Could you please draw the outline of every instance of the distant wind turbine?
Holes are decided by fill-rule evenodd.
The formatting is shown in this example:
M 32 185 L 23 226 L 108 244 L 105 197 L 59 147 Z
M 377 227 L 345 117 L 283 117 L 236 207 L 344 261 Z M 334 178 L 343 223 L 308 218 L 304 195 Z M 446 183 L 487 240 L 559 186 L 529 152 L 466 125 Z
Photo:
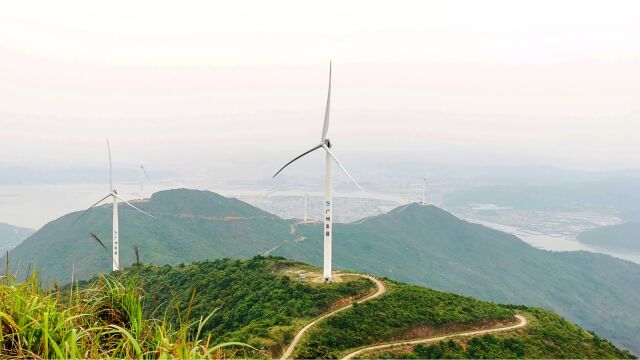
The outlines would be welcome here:
M 422 206 L 425 206 L 426 204 L 425 195 L 426 197 L 426 186 L 428 177 L 426 175 L 423 179 L 422 196 L 422 203 L 421 201 Z
M 304 223 L 307 223 L 308 221 L 307 204 L 308 206 L 308 194 L 309 193 L 305 192 L 304 197 Z
M 107 145 L 109 160 L 110 193 L 98 201 L 82 213 L 74 222 L 75 223 L 92 209 L 109 198 L 112 198 L 113 204 L 113 211 L 112 220 L 113 224 L 112 231 L 112 245 L 113 271 L 116 271 L 120 269 L 119 262 L 120 253 L 119 248 L 119 233 L 118 210 L 118 199 L 134 209 L 150 217 L 154 218 L 154 216 L 138 208 L 119 196 L 113 185 L 112 164 L 109 140 L 107 138 Z M 96 237 L 93 238 L 100 242 Z
M 273 177 L 275 178 L 282 170 L 295 161 L 308 154 L 320 148 L 324 149 L 326 154 L 325 161 L 325 176 L 324 185 L 325 189 L 324 204 L 324 225 L 323 229 L 324 239 L 324 250 L 323 273 L 324 280 L 328 282 L 332 280 L 332 184 L 331 165 L 333 160 L 338 165 L 347 176 L 360 190 L 365 191 L 353 178 L 335 156 L 331 150 L 332 144 L 327 136 L 329 125 L 331 86 L 331 64 L 330 62 L 329 85 L 323 127 L 322 129 L 321 142 L 317 145 L 285 164 Z
M 140 192 L 139 197 L 140 195 L 140 200 L 144 200 L 144 186 L 145 178 L 148 182 L 150 180 L 146 171 L 144 167 L 145 166 L 141 164 L 140 166 L 139 164 L 140 174 Z

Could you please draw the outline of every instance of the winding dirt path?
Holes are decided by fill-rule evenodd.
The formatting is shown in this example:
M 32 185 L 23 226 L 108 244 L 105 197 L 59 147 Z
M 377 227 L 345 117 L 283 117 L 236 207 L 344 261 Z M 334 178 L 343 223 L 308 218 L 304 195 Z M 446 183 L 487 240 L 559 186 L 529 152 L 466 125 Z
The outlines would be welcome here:
M 523 327 L 527 325 L 527 321 L 526 318 L 520 315 L 516 315 L 516 317 L 519 321 L 518 323 L 510 326 L 481 330 L 465 332 L 434 337 L 411 340 L 404 340 L 388 343 L 370 346 L 366 347 L 350 353 L 341 360 L 348 360 L 353 358 L 358 355 L 360 355 L 365 352 L 399 346 L 435 342 L 456 337 L 475 336 L 499 332 L 508 331 Z
M 281 360 L 285 360 L 291 357 L 296 346 L 306 332 L 317 323 L 342 311 L 352 307 L 353 303 L 342 307 L 327 313 L 326 313 L 310 322 L 301 329 L 295 336 L 293 340 L 281 357 Z M 376 292 L 364 298 L 355 302 L 360 303 L 371 300 L 380 296 L 386 292 L 386 288 L 383 282 L 372 276 L 352 273 L 339 274 L 342 275 L 350 275 L 364 277 L 374 282 L 377 287 Z

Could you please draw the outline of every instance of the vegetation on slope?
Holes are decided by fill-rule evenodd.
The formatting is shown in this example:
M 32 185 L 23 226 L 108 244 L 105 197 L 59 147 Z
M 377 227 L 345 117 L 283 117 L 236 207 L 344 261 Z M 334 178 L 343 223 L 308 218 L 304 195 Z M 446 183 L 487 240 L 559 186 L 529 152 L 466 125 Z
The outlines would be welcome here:
M 606 337 L 618 345 L 640 354 L 640 334 L 637 330 L 640 316 L 640 265 L 603 255 L 584 252 L 550 252 L 534 248 L 512 235 L 460 220 L 451 214 L 436 207 L 411 204 L 393 210 L 386 214 L 365 219 L 353 224 L 334 224 L 334 261 L 337 268 L 346 267 L 440 290 L 453 292 L 499 303 L 515 303 L 546 308 Z M 304 241 L 284 243 L 273 254 L 315 264 L 322 264 L 321 254 L 316 250 L 322 246 L 320 224 L 301 224 L 296 227 L 296 235 L 304 237 Z
M 144 290 L 147 295 L 146 308 L 151 311 L 167 312 L 169 321 L 178 322 L 181 314 L 189 313 L 192 320 L 208 315 L 213 309 L 218 309 L 202 329 L 204 334 L 212 334 L 215 341 L 243 341 L 272 355 L 279 354 L 284 346 L 288 344 L 297 330 L 309 320 L 329 310 L 330 306 L 342 299 L 367 293 L 374 285 L 367 279 L 356 277 L 344 282 L 335 282 L 330 284 L 314 283 L 311 279 L 299 280 L 295 275 L 295 271 L 319 271 L 307 265 L 279 258 L 256 257 L 249 260 L 231 260 L 227 259 L 182 265 L 176 267 L 147 265 L 137 267 L 123 276 L 135 280 Z
M 280 354 L 295 332 L 314 317 L 369 293 L 374 285 L 368 279 L 344 275 L 332 284 L 322 283 L 319 269 L 280 258 L 256 257 L 248 260 L 220 260 L 176 266 L 136 265 L 115 275 L 100 276 L 78 286 L 69 286 L 61 290 L 40 288 L 34 275 L 20 285 L 9 277 L 2 278 L 0 284 L 0 344 L 2 357 L 57 358 L 203 358 L 245 356 L 254 357 L 274 357 Z M 345 310 L 319 323 L 301 343 L 297 357 L 334 357 L 350 348 L 386 340 L 441 332 L 448 333 L 461 329 L 503 325 L 513 322 L 514 308 L 490 303 L 410 285 L 387 281 L 388 291 L 382 296 Z M 482 347 L 491 346 L 484 354 L 504 354 L 516 344 L 536 354 L 553 357 L 574 357 L 584 355 L 602 357 L 629 357 L 629 354 L 618 351 L 609 343 L 546 311 L 528 309 L 528 314 L 536 314 L 533 329 L 513 333 L 514 340 L 501 342 L 501 338 L 482 338 Z M 305 272 L 308 277 L 298 278 L 299 272 Z M 244 346 L 243 341 L 256 346 L 252 348 Z
M 101 276 L 91 286 L 81 289 L 69 287 L 65 292 L 41 288 L 36 275 L 32 275 L 24 283 L 18 283 L 8 275 L 0 278 L 0 358 L 64 359 L 69 358 L 175 358 L 185 359 L 223 357 L 235 354 L 233 349 L 223 352 L 223 348 L 235 346 L 243 351 L 248 349 L 241 344 L 225 343 L 215 345 L 211 336 L 205 336 L 201 330 L 207 322 L 207 316 L 192 322 L 182 321 L 174 327 L 166 320 L 146 319 L 143 307 L 143 298 L 138 287 L 130 282 L 121 282 L 110 277 Z M 241 355 L 253 355 L 242 351 Z
M 513 311 L 508 308 L 495 304 L 457 295 L 406 284 L 388 282 L 389 288 L 384 296 L 365 303 L 359 304 L 328 319 L 312 330 L 302 344 L 296 358 L 335 358 L 345 350 L 403 337 L 410 331 L 416 332 L 418 327 L 429 332 L 445 327 L 460 326 L 499 321 L 514 321 Z
M 555 314 L 541 309 L 520 307 L 521 313 L 528 318 L 528 325 L 524 328 L 514 331 L 491 335 L 485 335 L 478 337 L 453 339 L 432 344 L 421 344 L 413 346 L 388 349 L 362 354 L 363 357 L 370 358 L 437 359 L 445 358 L 450 359 L 501 359 L 524 358 L 538 359 L 545 358 L 564 358 L 571 359 L 594 358 L 600 359 L 611 358 L 635 358 L 627 351 L 622 351 L 614 347 L 610 342 L 580 328 Z
M 577 240 L 583 243 L 603 248 L 621 251 L 640 251 L 640 223 L 635 223 L 631 222 L 618 225 L 606 226 L 593 229 L 587 230 L 579 234 Z

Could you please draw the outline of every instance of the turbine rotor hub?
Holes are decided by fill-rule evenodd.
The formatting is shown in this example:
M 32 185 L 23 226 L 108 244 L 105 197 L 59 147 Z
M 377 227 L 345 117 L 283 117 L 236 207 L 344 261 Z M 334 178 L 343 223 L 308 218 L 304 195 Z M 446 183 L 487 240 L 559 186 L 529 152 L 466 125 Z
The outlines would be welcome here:
M 330 138 L 329 140 L 328 138 L 324 140 L 324 144 L 329 148 L 331 148 L 331 143 Z

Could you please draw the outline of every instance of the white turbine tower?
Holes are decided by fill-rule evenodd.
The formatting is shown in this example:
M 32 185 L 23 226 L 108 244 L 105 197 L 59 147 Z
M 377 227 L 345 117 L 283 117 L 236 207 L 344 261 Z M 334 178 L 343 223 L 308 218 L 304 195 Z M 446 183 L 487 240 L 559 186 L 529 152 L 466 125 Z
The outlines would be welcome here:
M 120 251 L 119 244 L 119 234 L 118 211 L 118 199 L 134 209 L 148 216 L 153 218 L 154 216 L 138 208 L 119 196 L 113 185 L 112 166 L 110 147 L 108 139 L 107 140 L 107 144 L 109 159 L 109 163 L 110 193 L 95 203 L 81 214 L 74 222 L 76 222 L 93 208 L 109 198 L 112 198 L 113 204 L 112 223 L 112 251 L 113 265 L 112 270 L 116 271 L 120 269 L 119 262 Z
M 282 170 L 295 161 L 304 156 L 320 148 L 324 149 L 326 154 L 325 161 L 325 175 L 324 186 L 325 190 L 324 203 L 324 225 L 323 229 L 324 239 L 324 250 L 323 273 L 324 280 L 328 282 L 332 280 L 332 185 L 331 165 L 333 160 L 338 165 L 347 176 L 360 190 L 365 191 L 353 178 L 335 156 L 331 150 L 332 145 L 327 136 L 329 125 L 330 104 L 331 90 L 331 62 L 330 69 L 328 93 L 321 139 L 320 143 L 287 163 L 273 176 L 275 178 Z
M 422 203 L 421 201 L 422 206 L 425 206 L 426 204 L 425 196 L 426 190 L 427 178 L 426 175 L 423 179 L 422 196 Z
M 308 203 L 308 194 L 309 193 L 305 192 L 304 197 L 304 223 L 307 223 L 308 221 L 307 205 Z

